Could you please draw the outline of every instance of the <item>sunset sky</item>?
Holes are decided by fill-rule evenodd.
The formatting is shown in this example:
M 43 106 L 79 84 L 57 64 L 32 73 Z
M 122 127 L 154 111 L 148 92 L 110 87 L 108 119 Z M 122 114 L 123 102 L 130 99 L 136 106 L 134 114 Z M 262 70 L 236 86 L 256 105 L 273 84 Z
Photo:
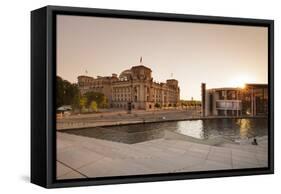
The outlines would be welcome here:
M 120 74 L 124 70 L 140 64 L 139 60 L 142 55 L 143 65 L 152 69 L 152 74 L 154 81 L 163 82 L 167 79 L 173 78 L 178 80 L 181 91 L 181 99 L 201 99 L 201 90 L 200 86 L 203 81 L 207 84 L 207 88 L 222 87 L 234 87 L 241 86 L 245 83 L 267 83 L 268 48 L 267 35 L 267 28 L 263 27 L 257 27 L 226 25 L 206 24 L 179 22 L 153 21 L 144 20 L 126 19 L 105 18 L 78 16 L 58 16 L 57 21 L 57 74 L 63 78 L 71 82 L 77 82 L 78 75 L 99 76 L 108 76 L 114 73 Z

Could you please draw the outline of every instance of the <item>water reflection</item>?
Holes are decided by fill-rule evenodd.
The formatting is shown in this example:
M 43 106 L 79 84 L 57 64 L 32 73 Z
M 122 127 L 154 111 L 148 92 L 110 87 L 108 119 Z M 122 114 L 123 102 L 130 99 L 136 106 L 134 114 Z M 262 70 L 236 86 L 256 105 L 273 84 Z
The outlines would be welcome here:
M 204 132 L 203 121 L 201 120 L 196 120 L 192 121 L 181 121 L 177 122 L 177 127 L 176 131 L 182 134 L 194 137 L 200 139 L 204 139 L 204 135 L 207 134 Z
M 249 119 L 240 119 L 238 120 L 237 121 L 237 125 L 239 125 L 240 129 L 240 137 L 243 138 L 247 138 L 249 133 L 250 135 L 251 133 L 251 137 L 253 134 L 251 124 Z
M 256 136 L 262 136 L 267 135 L 268 132 L 267 119 L 211 119 L 207 120 L 178 121 L 170 122 L 155 123 L 137 124 L 120 126 L 97 128 L 83 129 L 79 130 L 75 129 L 66 131 L 66 132 L 78 135 L 103 139 L 131 144 L 150 140 L 164 137 L 165 131 L 166 130 L 174 131 L 185 135 L 200 139 L 210 139 L 218 137 L 222 137 L 231 141 L 235 141 L 241 139 L 248 138 Z
M 222 137 L 233 141 L 238 139 L 242 139 L 249 138 L 256 136 L 262 136 L 267 135 L 268 130 L 267 123 L 267 119 L 211 119 L 209 120 L 185 121 L 176 122 L 178 123 L 176 131 L 182 134 L 190 136 L 201 139 L 207 139 L 211 138 Z

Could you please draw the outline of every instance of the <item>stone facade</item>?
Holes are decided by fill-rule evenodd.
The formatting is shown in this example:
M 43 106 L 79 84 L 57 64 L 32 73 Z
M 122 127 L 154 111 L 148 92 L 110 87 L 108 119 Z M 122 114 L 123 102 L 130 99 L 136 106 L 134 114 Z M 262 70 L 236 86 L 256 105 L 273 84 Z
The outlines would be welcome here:
M 117 108 L 128 109 L 130 103 L 132 109 L 140 109 L 147 110 L 157 108 L 171 107 L 175 107 L 179 106 L 180 98 L 180 89 L 178 85 L 178 81 L 174 79 L 169 79 L 164 83 L 160 83 L 154 82 L 151 74 L 152 70 L 148 67 L 141 65 L 137 65 L 139 66 L 134 66 L 130 69 L 123 71 L 118 77 L 116 73 L 111 76 L 99 77 L 95 78 L 83 75 L 78 77 L 78 84 L 81 94 L 83 94 L 90 91 L 103 93 L 109 100 L 109 104 L 111 108 Z

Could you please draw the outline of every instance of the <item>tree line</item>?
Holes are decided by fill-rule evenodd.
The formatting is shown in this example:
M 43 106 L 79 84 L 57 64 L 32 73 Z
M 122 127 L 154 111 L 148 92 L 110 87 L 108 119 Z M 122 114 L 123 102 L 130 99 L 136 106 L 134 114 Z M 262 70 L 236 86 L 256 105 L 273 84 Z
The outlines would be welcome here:
M 71 106 L 73 111 L 78 110 L 80 111 L 78 112 L 97 112 L 99 108 L 107 108 L 109 107 L 109 103 L 107 98 L 104 94 L 97 92 L 86 92 L 85 94 L 81 95 L 79 89 L 78 84 L 74 83 L 70 83 L 69 81 L 65 80 L 58 76 L 57 75 L 56 84 L 56 105 L 57 109 L 62 106 L 65 105 L 69 105 Z

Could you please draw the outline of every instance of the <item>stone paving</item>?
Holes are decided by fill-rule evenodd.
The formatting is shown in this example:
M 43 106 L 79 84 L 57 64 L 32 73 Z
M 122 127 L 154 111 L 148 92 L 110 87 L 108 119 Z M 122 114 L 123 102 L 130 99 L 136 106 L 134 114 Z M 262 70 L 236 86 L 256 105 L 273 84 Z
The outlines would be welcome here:
M 57 132 L 57 179 L 64 179 L 114 176 L 147 174 L 180 172 L 203 171 L 229 169 L 252 168 L 267 167 L 267 151 L 268 141 L 267 137 L 262 137 L 258 138 L 258 146 L 252 145 L 248 142 L 241 145 L 235 144 L 225 143 L 218 146 L 201 144 L 187 141 L 175 138 L 164 138 L 133 144 L 127 144 L 86 137 L 59 132 Z
M 198 110 L 174 110 L 169 110 L 145 111 L 140 110 L 134 111 L 130 114 L 125 111 L 111 112 L 91 114 L 72 115 L 64 117 L 63 119 L 58 119 L 56 128 L 57 130 L 72 129 L 85 128 L 101 126 L 128 124 L 148 122 L 171 121 L 191 119 L 196 119 L 201 118 Z
M 95 127 L 100 126 L 106 126 L 130 124 L 145 123 L 157 122 L 170 121 L 195 120 L 202 119 L 235 118 L 235 119 L 240 118 L 266 118 L 263 116 L 243 116 L 239 117 L 235 116 L 214 116 L 202 117 L 199 109 L 190 109 L 186 110 L 182 109 L 172 109 L 170 110 L 160 110 L 154 111 L 134 110 L 130 115 L 125 111 L 98 113 L 87 114 L 73 115 L 66 116 L 61 119 L 57 119 L 56 130 L 74 129 Z

